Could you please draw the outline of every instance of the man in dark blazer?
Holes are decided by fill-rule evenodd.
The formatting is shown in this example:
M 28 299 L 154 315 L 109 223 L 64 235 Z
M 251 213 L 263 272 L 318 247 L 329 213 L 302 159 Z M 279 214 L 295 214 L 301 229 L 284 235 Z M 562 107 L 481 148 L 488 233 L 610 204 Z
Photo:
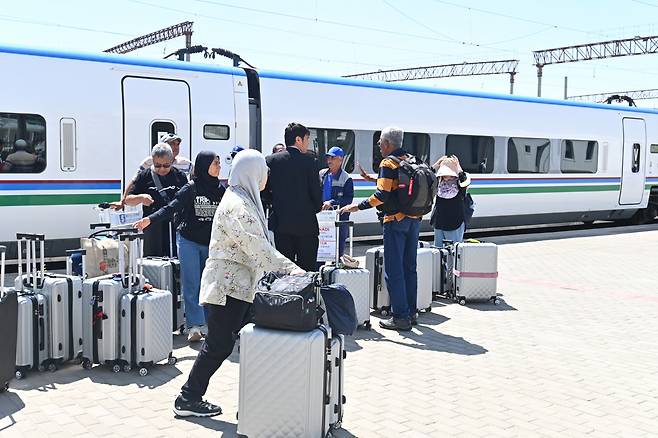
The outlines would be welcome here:
M 268 182 L 263 194 L 264 201 L 272 206 L 273 216 L 270 225 L 274 233 L 276 249 L 303 269 L 309 271 L 315 271 L 317 267 L 318 236 L 319 232 L 316 214 L 322 209 L 322 195 L 319 181 L 317 160 L 307 152 L 310 139 L 310 131 L 304 126 L 297 123 L 290 123 L 285 130 L 286 150 L 270 155 L 266 158 L 270 171 Z

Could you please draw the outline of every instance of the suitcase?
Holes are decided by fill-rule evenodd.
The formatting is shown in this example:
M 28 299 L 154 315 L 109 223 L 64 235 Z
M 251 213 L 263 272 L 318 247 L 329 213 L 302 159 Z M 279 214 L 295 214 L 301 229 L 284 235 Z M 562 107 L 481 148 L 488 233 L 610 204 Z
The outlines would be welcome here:
M 140 235 L 134 234 L 127 237 L 131 243 L 130 248 L 137 251 L 134 267 L 131 260 L 128 277 L 131 287 L 129 293 L 122 296 L 120 305 L 121 309 L 120 335 L 121 351 L 121 359 L 124 371 L 129 372 L 133 366 L 140 367 L 139 374 L 145 377 L 148 373 L 147 367 L 166 359 L 170 365 L 176 364 L 176 358 L 172 356 L 173 344 L 173 337 L 171 328 L 172 314 L 172 295 L 170 291 L 155 288 L 151 285 L 145 286 L 143 271 L 144 267 L 143 259 L 143 242 Z M 137 278 L 136 286 L 131 279 Z M 170 267 L 172 263 L 166 262 Z
M 498 302 L 497 295 L 497 246 L 493 243 L 474 243 L 462 242 L 454 244 L 454 267 L 453 272 L 454 290 L 453 299 L 463 305 L 470 301 L 485 301 L 489 300 L 496 304 Z
M 151 256 L 143 258 L 139 261 L 143 269 L 143 273 L 149 283 L 158 289 L 169 291 L 172 297 L 172 332 L 178 332 L 182 334 L 185 327 L 184 303 L 181 288 L 180 264 L 178 259 L 169 257 L 160 257 Z
M 331 349 L 331 364 L 332 368 L 331 375 L 330 404 L 330 418 L 329 423 L 333 429 L 341 428 L 343 416 L 343 406 L 346 402 L 346 398 L 344 394 L 344 363 L 347 353 L 345 349 L 345 339 L 343 335 L 334 335 L 332 340 Z
M 129 240 L 130 233 L 120 235 L 119 256 L 119 273 L 87 279 L 83 282 L 82 301 L 83 299 L 82 322 L 83 346 L 82 365 L 85 369 L 89 369 L 95 364 L 102 364 L 112 365 L 113 372 L 119 372 L 123 363 L 121 358 L 120 343 L 121 300 L 123 296 L 130 292 L 140 281 L 144 282 L 144 277 L 125 275 L 125 252 L 123 242 Z M 134 249 L 130 248 L 129 253 L 130 257 L 129 266 L 132 271 L 134 267 Z
M 336 361 L 334 355 L 340 355 L 340 338 L 331 338 L 329 327 L 323 326 L 308 332 L 296 332 L 262 328 L 249 323 L 240 333 L 239 410 L 237 433 L 252 438 L 325 437 L 330 430 L 339 427 L 342 414 L 342 394 L 331 394 L 335 378 L 342 389 L 340 376 L 334 376 L 336 368 L 342 368 L 343 360 Z M 339 403 L 332 404 L 332 397 Z
M 333 267 L 324 267 L 321 271 L 323 274 L 323 282 L 326 284 L 343 284 L 352 296 L 354 301 L 358 324 L 369 330 L 371 328 L 370 317 L 370 272 L 366 269 L 346 269 L 341 267 L 339 256 L 339 241 L 337 237 L 336 242 L 336 259 Z M 336 235 L 338 238 L 339 232 L 339 226 L 346 223 L 349 227 L 349 239 L 350 257 L 353 257 L 353 233 L 354 221 L 336 221 Z
M 36 272 L 36 278 L 28 274 L 19 274 L 15 280 L 15 288 L 24 292 L 30 292 L 42 294 L 47 302 L 47 316 L 49 337 L 48 342 L 50 346 L 49 355 L 49 369 L 56 369 L 58 364 L 80 358 L 82 354 L 82 277 L 71 274 L 73 255 L 78 254 L 82 256 L 82 263 L 84 267 L 84 255 L 85 251 L 80 249 L 67 251 L 67 275 L 45 273 L 44 240 L 42 235 L 38 235 L 40 244 L 40 268 Z M 36 259 L 36 245 L 31 250 L 33 259 Z
M 429 248 L 417 248 L 417 310 L 419 311 L 423 310 L 427 312 L 431 312 L 431 307 L 433 296 L 433 288 L 434 262 L 433 250 Z
M 5 289 L 4 285 L 5 271 L 5 256 L 6 246 L 0 246 L 0 333 L 3 333 L 0 337 L 0 394 L 8 389 L 10 380 L 15 377 L 16 367 L 16 357 L 18 317 L 18 308 L 17 293 L 15 289 Z
M 366 269 L 370 272 L 369 281 L 369 298 L 370 308 L 380 312 L 381 316 L 387 316 L 390 311 L 390 299 L 384 276 L 384 247 L 380 246 L 366 250 Z
M 48 302 L 38 289 L 34 290 L 25 287 L 22 278 L 29 278 L 31 283 L 40 284 L 43 279 L 39 275 L 36 259 L 36 242 L 41 242 L 40 246 L 43 259 L 43 243 L 45 239 L 43 235 L 33 234 L 17 233 L 18 255 L 18 275 L 14 285 L 18 291 L 17 304 L 17 325 L 16 348 L 15 375 L 18 380 L 24 378 L 28 370 L 36 370 L 43 371 L 47 367 L 53 372 L 57 367 L 50 359 L 50 347 Z M 25 258 L 26 274 L 23 276 L 23 245 L 25 245 Z

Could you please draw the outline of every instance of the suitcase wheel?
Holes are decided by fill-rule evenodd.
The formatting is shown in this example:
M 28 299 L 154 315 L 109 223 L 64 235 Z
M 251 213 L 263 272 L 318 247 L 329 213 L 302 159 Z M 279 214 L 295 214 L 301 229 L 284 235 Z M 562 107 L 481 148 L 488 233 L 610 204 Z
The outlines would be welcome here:
M 24 378 L 25 377 L 25 373 L 23 371 L 19 370 L 18 369 L 15 373 L 15 376 L 17 380 L 20 380 Z
M 491 301 L 492 301 L 494 305 L 498 305 L 500 301 L 497 297 L 491 297 Z
M 144 377 L 148 375 L 148 369 L 143 367 L 141 369 L 140 367 L 139 373 L 141 377 Z
M 87 359 L 83 359 L 82 362 L 82 367 L 87 370 L 91 369 L 92 367 L 92 363 L 91 361 Z
M 6 382 L 3 387 L 0 387 L 0 393 L 6 392 L 9 388 L 9 384 L 10 383 Z
M 45 367 L 43 364 L 40 364 L 38 367 L 38 371 L 40 372 L 44 372 L 46 368 Z
M 387 309 L 381 309 L 380 311 L 380 315 L 385 317 L 388 316 L 389 312 Z
M 117 364 L 114 364 L 112 368 L 112 371 L 115 373 L 119 373 L 121 370 L 121 366 Z
M 168 364 L 171 365 L 175 365 L 177 362 L 177 358 L 173 356 L 170 356 L 168 359 Z
M 48 371 L 50 372 L 54 372 L 58 369 L 56 364 L 54 363 L 50 363 L 48 366 Z
M 371 330 L 372 326 L 370 321 L 365 321 L 363 325 L 366 330 Z
M 131 365 L 127 364 L 126 363 L 123 367 L 123 371 L 127 373 L 131 371 L 132 369 Z
M 459 297 L 459 304 L 463 306 L 464 304 L 465 306 L 466 302 L 465 298 L 461 297 L 460 299 Z
M 425 312 L 429 312 L 428 313 L 432 311 L 432 307 L 430 306 L 426 308 L 425 311 Z

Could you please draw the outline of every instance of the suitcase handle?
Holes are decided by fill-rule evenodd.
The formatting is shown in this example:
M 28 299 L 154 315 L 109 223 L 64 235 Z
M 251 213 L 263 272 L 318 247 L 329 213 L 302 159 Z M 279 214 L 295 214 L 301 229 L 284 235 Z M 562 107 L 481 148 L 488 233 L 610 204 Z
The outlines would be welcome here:
M 0 297 L 3 297 L 5 293 L 4 290 L 5 274 L 6 250 L 6 246 L 4 246 L 0 245 Z
M 349 253 L 350 257 L 353 257 L 353 243 L 354 235 L 353 237 L 354 227 L 354 221 L 348 220 L 340 220 L 340 215 L 337 210 L 335 223 L 336 233 L 335 260 L 336 267 L 339 267 L 340 259 L 339 249 L 340 247 L 340 229 L 341 225 L 347 225 L 349 229 L 349 234 L 348 238 L 349 244 Z
M 138 290 L 142 290 L 144 286 L 143 268 L 143 264 L 137 262 L 137 260 L 143 258 L 143 234 L 133 229 L 129 229 L 120 231 L 119 236 L 120 243 L 127 242 L 128 252 L 128 275 L 125 274 L 125 262 L 124 245 L 119 244 L 119 266 L 122 286 L 126 289 L 132 288 L 138 285 Z
M 23 268 L 22 257 L 22 243 L 25 242 L 26 260 L 25 259 L 26 269 L 26 278 L 21 283 L 21 291 L 25 291 L 23 287 L 27 285 L 35 289 L 41 289 L 43 286 L 45 267 L 45 234 L 23 233 L 16 233 L 18 257 L 18 274 L 21 278 L 23 274 L 22 269 Z M 40 270 L 37 262 L 37 255 L 36 242 L 39 242 L 40 262 Z M 29 277 L 32 277 L 32 282 L 29 281 Z

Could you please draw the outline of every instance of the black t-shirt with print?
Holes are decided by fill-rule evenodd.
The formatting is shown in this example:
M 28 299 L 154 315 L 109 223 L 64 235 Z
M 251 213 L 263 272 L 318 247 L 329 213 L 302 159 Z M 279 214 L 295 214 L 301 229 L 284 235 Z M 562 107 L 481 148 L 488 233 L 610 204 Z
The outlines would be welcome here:
M 163 208 L 149 216 L 150 220 L 155 223 L 169 219 L 177 212 L 180 222 L 178 230 L 183 237 L 187 239 L 203 245 L 209 245 L 213 218 L 218 205 L 225 191 L 224 187 L 220 185 L 220 195 L 219 199 L 211 199 L 203 194 L 197 192 L 194 182 L 188 182 L 178 193 L 173 201 Z

